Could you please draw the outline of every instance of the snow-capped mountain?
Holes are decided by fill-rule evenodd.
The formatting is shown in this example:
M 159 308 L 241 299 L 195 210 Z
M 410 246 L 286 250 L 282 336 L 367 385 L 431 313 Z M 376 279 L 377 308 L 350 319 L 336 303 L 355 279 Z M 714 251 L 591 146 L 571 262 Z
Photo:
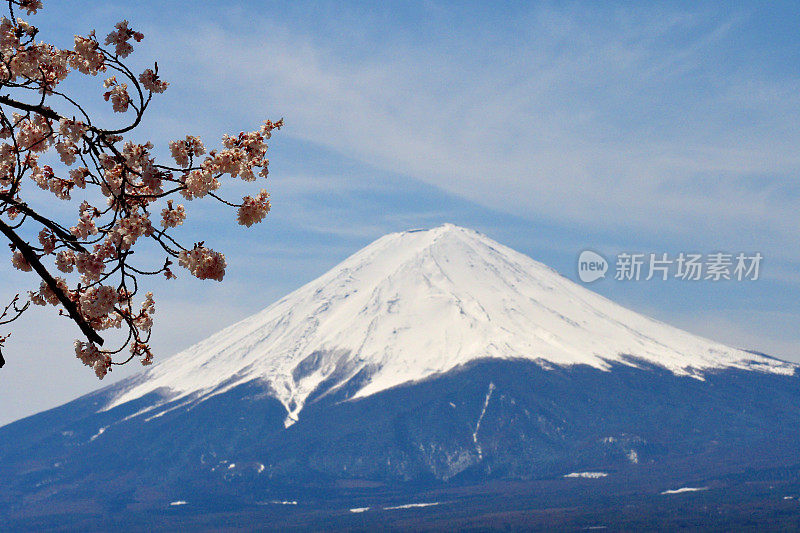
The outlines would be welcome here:
M 477 232 L 448 224 L 429 230 L 415 230 L 386 235 L 340 263 L 330 271 L 263 310 L 159 364 L 106 406 L 112 408 L 157 390 L 169 390 L 168 400 L 217 394 L 254 379 L 263 380 L 287 410 L 287 425 L 298 419 L 308 397 L 324 384 L 327 393 L 361 375 L 354 397 L 364 397 L 407 382 L 418 381 L 482 358 L 535 360 L 543 366 L 583 364 L 607 370 L 614 361 L 633 365 L 639 359 L 679 374 L 701 378 L 704 369 L 729 367 L 792 374 L 794 365 L 739 350 L 694 335 L 630 311 L 558 274 L 552 269 Z
M 794 364 L 715 343 L 635 313 L 566 279 L 553 270 L 474 231 L 447 225 L 387 235 L 275 304 L 137 375 L 56 408 L 0 428 L 0 510 L 4 530 L 150 530 L 156 515 L 164 529 L 344 529 L 570 529 L 672 529 L 713 522 L 720 530 L 758 515 L 789 530 L 800 527 L 796 495 L 800 493 L 800 377 Z M 669 513 L 674 523 L 663 522 L 667 505 L 681 505 Z

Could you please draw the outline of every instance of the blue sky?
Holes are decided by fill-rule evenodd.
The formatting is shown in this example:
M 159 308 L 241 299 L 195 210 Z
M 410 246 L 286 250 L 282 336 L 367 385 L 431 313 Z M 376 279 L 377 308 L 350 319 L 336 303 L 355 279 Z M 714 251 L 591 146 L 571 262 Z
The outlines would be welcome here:
M 610 257 L 621 251 L 662 252 L 760 251 L 765 257 L 758 282 L 596 282 L 591 288 L 636 310 L 717 340 L 800 362 L 799 216 L 800 196 L 800 42 L 797 2 L 730 7 L 728 3 L 618 3 L 314 2 L 49 2 L 34 19 L 42 38 L 67 46 L 73 34 L 96 28 L 101 36 L 123 17 L 146 35 L 130 62 L 140 70 L 156 59 L 170 90 L 155 101 L 137 136 L 152 139 L 163 155 L 168 141 L 189 133 L 200 134 L 210 147 L 224 133 L 256 128 L 263 119 L 285 117 L 288 126 L 272 139 L 270 188 L 274 208 L 265 224 L 246 229 L 233 225 L 233 212 L 190 204 L 191 223 L 181 233 L 186 243 L 203 238 L 228 256 L 228 277 L 221 286 L 182 278 L 174 283 L 153 282 L 160 313 L 154 343 L 162 358 L 262 308 L 385 233 L 449 222 L 475 228 L 576 279 L 575 260 L 588 247 Z M 72 326 L 37 310 L 20 324 L 6 350 L 8 363 L 0 373 L 0 423 L 61 403 L 100 385 L 71 355 Z M 1 264 L 0 297 L 32 283 Z M 140 369 L 133 365 L 110 376 L 117 379 Z M 89 106 L 109 116 L 103 101 Z

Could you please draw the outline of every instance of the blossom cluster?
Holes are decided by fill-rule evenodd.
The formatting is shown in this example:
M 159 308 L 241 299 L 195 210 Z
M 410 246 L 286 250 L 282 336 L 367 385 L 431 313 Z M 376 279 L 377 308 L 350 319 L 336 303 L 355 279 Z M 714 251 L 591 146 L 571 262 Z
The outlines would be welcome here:
M 220 253 L 205 247 L 201 243 L 197 243 L 192 250 L 184 250 L 179 253 L 178 257 L 180 265 L 186 268 L 195 276 L 200 279 L 213 279 L 221 282 L 225 273 L 226 263 L 224 255 Z
M 266 190 L 262 190 L 259 194 L 254 197 L 247 196 L 243 198 L 243 202 L 238 211 L 238 221 L 240 225 L 250 226 L 263 220 L 270 209 L 269 194 Z
M 125 58 L 133 51 L 133 47 L 129 42 L 131 38 L 140 43 L 143 38 L 143 34 L 129 28 L 127 19 L 115 24 L 115 30 L 108 34 L 105 40 L 106 45 L 114 44 L 116 55 Z

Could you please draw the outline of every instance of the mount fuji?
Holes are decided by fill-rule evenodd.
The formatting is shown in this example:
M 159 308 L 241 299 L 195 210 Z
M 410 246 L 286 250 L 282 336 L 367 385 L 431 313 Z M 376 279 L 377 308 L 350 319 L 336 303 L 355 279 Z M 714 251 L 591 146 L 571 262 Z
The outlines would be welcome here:
M 145 373 L 140 382 L 115 398 L 106 408 L 112 408 L 162 388 L 169 389 L 165 399 L 195 402 L 254 380 L 262 382 L 287 410 L 286 426 L 296 421 L 310 395 L 324 396 L 359 378 L 350 398 L 365 397 L 404 383 L 423 380 L 480 359 L 531 360 L 542 366 L 582 364 L 607 370 L 612 363 L 636 359 L 663 367 L 678 375 L 689 375 L 701 379 L 704 370 L 737 367 L 792 375 L 796 366 L 711 342 L 630 311 L 570 281 L 548 267 L 495 242 L 476 232 L 448 224 L 432 230 L 419 230 L 388 235 L 371 244 L 325 274 L 257 314 L 222 331 Z
M 0 506 L 12 529 L 147 527 L 155 513 L 174 527 L 253 526 L 266 520 L 272 526 L 366 528 L 386 523 L 400 527 L 641 526 L 664 523 L 664 506 L 679 505 L 681 520 L 707 524 L 709 505 L 720 528 L 741 514 L 778 513 L 786 526 L 800 523 L 800 444 L 800 382 L 795 364 L 710 341 L 630 311 L 475 231 L 448 225 L 428 230 L 414 230 L 383 236 L 318 278 L 256 314 L 133 377 L 61 406 L 0 428 Z

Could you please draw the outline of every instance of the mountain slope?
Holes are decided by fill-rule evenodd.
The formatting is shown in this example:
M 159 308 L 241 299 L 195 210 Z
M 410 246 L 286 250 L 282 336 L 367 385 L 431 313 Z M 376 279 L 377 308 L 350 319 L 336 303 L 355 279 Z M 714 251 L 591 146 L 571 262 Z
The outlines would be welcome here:
M 450 529 L 456 517 L 479 524 L 475 529 L 562 529 L 574 521 L 576 531 L 601 524 L 611 529 L 667 529 L 707 527 L 711 520 L 722 520 L 727 531 L 742 520 L 789 530 L 800 523 L 800 510 L 793 498 L 800 493 L 800 451 L 795 430 L 800 424 L 800 378 L 732 368 L 707 370 L 704 382 L 640 362 L 638 367 L 612 362 L 609 372 L 581 364 L 547 369 L 533 361 L 484 359 L 421 382 L 402 385 L 350 401 L 311 401 L 296 424 L 284 429 L 285 409 L 257 379 L 188 405 L 179 399 L 146 416 L 134 414 L 161 401 L 154 393 L 105 411 L 96 411 L 119 391 L 112 388 L 0 428 L 0 504 L 5 530 L 143 530 L 230 529 L 233 523 L 244 529 Z M 366 523 L 350 521 L 351 509 L 369 509 Z M 407 506 L 439 502 L 442 509 Z M 702 488 L 673 497 L 669 491 Z
M 793 364 L 720 345 L 631 312 L 565 279 L 552 270 L 477 233 L 450 225 L 430 230 L 392 234 L 376 241 L 327 273 L 259 313 L 136 376 L 58 407 L 0 428 L 0 512 L 7 530 L 78 530 L 295 529 L 421 529 L 554 528 L 671 529 L 714 525 L 727 531 L 744 519 L 790 530 L 800 524 L 800 443 L 800 379 Z
M 702 371 L 713 368 L 738 368 L 792 374 L 794 365 L 724 346 L 634 313 L 566 279 L 553 270 L 478 233 L 448 224 L 434 229 L 394 233 L 379 239 L 318 278 L 265 309 L 152 368 L 107 406 L 114 407 L 160 389 L 169 398 L 193 399 L 221 392 L 254 379 L 263 380 L 287 411 L 287 425 L 296 420 L 308 399 L 333 391 L 358 376 L 358 386 L 347 395 L 364 397 L 398 385 L 436 375 L 481 358 L 538 360 L 543 366 L 583 364 L 607 370 L 611 363 L 638 359 L 667 369 L 676 374 L 702 377 Z

